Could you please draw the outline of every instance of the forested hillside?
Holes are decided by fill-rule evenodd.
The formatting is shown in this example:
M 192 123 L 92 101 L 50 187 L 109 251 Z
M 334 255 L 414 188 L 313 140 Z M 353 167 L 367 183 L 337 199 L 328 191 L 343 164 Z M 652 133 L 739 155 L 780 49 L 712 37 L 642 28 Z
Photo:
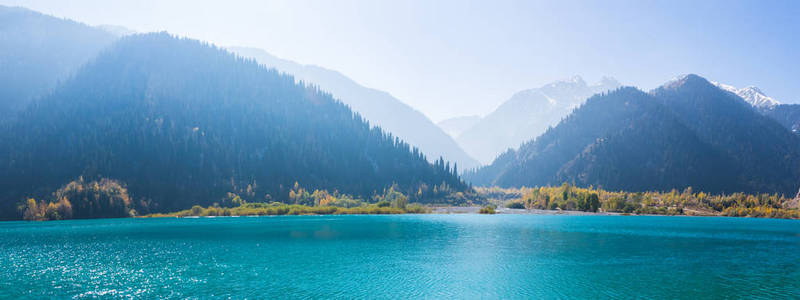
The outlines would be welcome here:
M 93 57 L 101 50 L 109 45 L 115 40 L 115 36 L 103 30 L 72 21 L 49 16 L 22 8 L 0 6 L 0 71 L 0 120 L 7 120 L 18 110 L 23 108 L 26 103 L 32 99 L 46 94 L 73 71 Z
M 719 83 L 711 82 L 722 89 L 738 95 L 760 113 L 773 119 L 791 131 L 796 134 L 800 134 L 800 104 L 782 104 L 778 101 L 768 96 L 758 88 L 754 86 L 739 88 L 730 85 Z
M 680 79 L 656 89 L 651 92 L 685 124 L 704 141 L 713 147 L 724 152 L 736 162 L 736 166 L 740 168 L 736 174 L 742 190 L 732 191 L 763 192 L 777 192 L 789 195 L 794 193 L 800 185 L 800 139 L 774 120 L 760 114 L 741 98 L 718 88 L 703 78 L 695 75 L 687 75 Z
M 633 88 L 624 88 L 602 95 L 594 96 L 557 126 L 515 151 L 510 151 L 502 155 L 491 165 L 466 175 L 475 185 L 532 186 L 555 185 L 568 182 L 583 186 L 599 186 L 605 189 L 639 191 L 680 189 L 691 186 L 698 190 L 715 193 L 758 192 L 794 194 L 800 184 L 800 144 L 797 137 L 774 121 L 760 115 L 739 97 L 723 91 L 697 75 L 689 75 L 646 94 Z
M 762 114 L 763 114 L 775 120 L 782 125 L 791 131 L 796 134 L 800 134 L 800 104 L 781 104 L 769 108 L 760 110 Z
M 319 89 L 296 83 L 294 78 L 263 67 L 254 61 L 240 58 L 221 49 L 193 40 L 176 38 L 164 33 L 124 37 L 84 67 L 50 95 L 33 103 L 20 113 L 20 119 L 4 126 L 0 136 L 5 142 L 0 144 L 0 192 L 3 219 L 20 217 L 15 207 L 28 197 L 45 198 L 76 179 L 78 187 L 104 180 L 126 188 L 132 204 L 140 213 L 172 211 L 196 205 L 212 205 L 232 193 L 249 202 L 286 201 L 296 182 L 305 188 L 335 191 L 368 198 L 393 184 L 416 202 L 424 202 L 451 191 L 465 191 L 469 188 L 456 175 L 456 167 L 439 159 L 431 165 L 420 152 L 399 139 L 374 128 L 343 104 Z
M 365 87 L 336 71 L 312 65 L 304 65 L 276 57 L 260 49 L 233 47 L 231 50 L 240 55 L 256 59 L 260 63 L 266 66 L 292 75 L 299 79 L 313 84 L 328 92 L 360 114 L 372 123 L 397 136 L 419 149 L 431 158 L 443 157 L 448 160 L 457 163 L 463 169 L 478 167 L 478 162 L 461 149 L 454 139 L 446 133 L 423 114 L 386 92 Z

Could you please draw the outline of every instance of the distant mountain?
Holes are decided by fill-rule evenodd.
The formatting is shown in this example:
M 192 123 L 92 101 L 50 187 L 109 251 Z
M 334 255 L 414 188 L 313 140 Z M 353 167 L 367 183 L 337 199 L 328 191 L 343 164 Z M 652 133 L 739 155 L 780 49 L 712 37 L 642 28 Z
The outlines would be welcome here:
M 764 94 L 761 90 L 756 87 L 752 86 L 740 89 L 729 85 L 712 82 L 722 89 L 733 93 L 741 97 L 758 111 L 763 114 L 777 121 L 786 128 L 795 133 L 800 134 L 800 104 L 782 104 L 778 101 Z
M 76 68 L 85 63 L 113 42 L 117 37 L 103 30 L 80 23 L 41 14 L 24 8 L 0 6 L 0 71 L 0 120 L 8 119 L 15 112 L 22 108 L 32 99 L 47 94 L 59 81 L 67 78 Z
M 448 134 L 455 139 L 462 133 L 470 128 L 474 125 L 481 120 L 480 116 L 463 116 L 451 118 L 438 122 L 437 125 Z
M 775 121 L 757 113 L 742 98 L 718 88 L 699 76 L 686 75 L 648 93 L 632 88 L 622 88 L 609 93 L 595 96 L 553 128 L 516 150 L 507 151 L 490 165 L 465 175 L 467 179 L 478 185 L 523 186 L 556 185 L 566 181 L 586 186 L 593 185 L 615 190 L 619 189 L 636 191 L 680 189 L 690 186 L 702 191 L 718 193 L 745 192 L 775 192 L 793 196 L 800 184 L 800 140 Z
M 589 97 L 597 93 L 617 88 L 620 84 L 615 80 L 609 77 L 603 78 L 598 84 L 588 85 L 579 75 L 567 80 L 555 82 L 535 89 L 525 90 L 517 93 L 491 113 L 457 137 L 457 142 L 470 155 L 486 165 L 500 154 L 510 148 L 515 148 L 524 142 L 542 134 L 549 127 L 554 126 L 574 109 L 579 106 Z
M 772 98 L 767 96 L 759 89 L 757 87 L 751 86 L 744 88 L 737 88 L 733 86 L 716 82 L 712 82 L 713 84 L 722 89 L 733 93 L 739 96 L 752 106 L 756 108 L 762 109 L 775 107 L 781 103 Z
M 415 201 L 432 201 L 424 195 L 436 188 L 465 192 L 468 188 L 448 165 L 440 161 L 433 165 L 418 151 L 396 137 L 373 128 L 358 115 L 326 92 L 296 83 L 294 78 L 236 56 L 224 50 L 194 40 L 177 38 L 163 33 L 123 37 L 47 96 L 30 104 L 13 123 L 3 126 L 0 134 L 0 218 L 18 217 L 15 205 L 27 197 L 45 197 L 66 183 L 79 178 L 89 181 L 99 178 L 115 179 L 125 185 L 139 211 L 170 211 L 218 202 L 230 191 L 249 201 L 285 201 L 295 181 L 309 190 L 320 189 L 368 197 L 394 184 Z
M 300 80 L 311 83 L 328 92 L 361 114 L 374 125 L 377 125 L 417 147 L 431 159 L 436 159 L 440 156 L 447 160 L 457 163 L 462 170 L 475 167 L 479 164 L 459 147 L 457 143 L 424 115 L 385 92 L 365 87 L 338 72 L 311 65 L 303 65 L 290 61 L 278 58 L 262 50 L 250 48 L 233 47 L 229 49 L 242 56 L 256 59 L 260 63 L 285 73 L 293 75 Z

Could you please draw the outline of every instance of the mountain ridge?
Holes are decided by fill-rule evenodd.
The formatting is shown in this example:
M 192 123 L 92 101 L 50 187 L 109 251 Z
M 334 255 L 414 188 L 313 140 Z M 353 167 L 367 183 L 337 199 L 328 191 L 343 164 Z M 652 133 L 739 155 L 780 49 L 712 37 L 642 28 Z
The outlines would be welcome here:
M 352 79 L 336 71 L 313 65 L 304 65 L 277 57 L 261 49 L 240 47 L 228 47 L 231 51 L 239 55 L 256 59 L 259 63 L 275 68 L 282 72 L 294 75 L 298 79 L 315 84 L 330 92 L 336 97 L 360 113 L 373 124 L 379 126 L 419 148 L 430 158 L 434 160 L 440 157 L 456 163 L 463 169 L 474 168 L 479 164 L 459 146 L 452 137 L 447 134 L 422 113 L 395 98 L 387 92 L 362 86 Z

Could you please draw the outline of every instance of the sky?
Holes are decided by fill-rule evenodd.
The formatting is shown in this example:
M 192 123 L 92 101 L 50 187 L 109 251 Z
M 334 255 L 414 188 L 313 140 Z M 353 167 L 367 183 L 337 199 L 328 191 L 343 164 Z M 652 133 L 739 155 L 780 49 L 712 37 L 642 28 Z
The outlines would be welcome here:
M 139 32 L 162 31 L 212 42 L 221 46 L 243 46 L 261 48 L 279 57 L 305 64 L 312 64 L 339 71 L 365 86 L 386 91 L 436 121 L 458 116 L 487 114 L 517 91 L 538 87 L 553 81 L 579 75 L 590 83 L 611 75 L 624 84 L 650 90 L 681 74 L 694 73 L 712 80 L 740 87 L 754 85 L 780 102 L 800 103 L 800 20 L 800 1 L 684 1 L 680 0 L 658 1 L 502 1 L 431 0 L 235 1 L 175 0 L 0 0 L 0 4 L 23 7 L 93 25 L 109 24 L 123 26 Z

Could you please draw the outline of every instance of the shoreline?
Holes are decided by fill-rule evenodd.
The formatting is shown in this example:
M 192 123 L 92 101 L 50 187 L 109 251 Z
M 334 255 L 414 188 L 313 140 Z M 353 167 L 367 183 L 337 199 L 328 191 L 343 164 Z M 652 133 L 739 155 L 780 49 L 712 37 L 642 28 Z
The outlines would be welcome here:
M 501 207 L 495 208 L 495 214 L 507 214 L 530 215 L 626 215 L 622 213 L 612 212 L 590 212 L 578 211 L 556 210 L 526 209 L 516 209 Z M 469 206 L 465 207 L 453 206 L 445 206 L 441 207 L 431 207 L 431 214 L 479 214 L 480 209 L 484 207 L 478 206 Z
M 218 216 L 140 216 L 124 218 L 101 218 L 79 219 L 57 220 L 0 220 L 0 224 L 7 222 L 46 222 L 100 220 L 105 219 L 150 219 L 173 218 L 201 219 L 206 218 L 232 218 L 265 217 L 300 216 L 363 216 L 367 215 L 376 216 L 403 215 L 493 215 L 491 214 L 483 214 L 476 212 L 483 207 L 473 206 L 468 207 L 440 207 L 432 208 L 431 212 L 425 213 L 369 214 L 294 214 L 268 215 L 240 215 Z M 529 209 L 514 209 L 504 208 L 497 210 L 495 214 L 504 215 L 535 215 L 588 216 L 651 216 L 674 217 L 705 217 L 755 219 L 790 220 L 798 221 L 800 219 L 739 216 L 711 215 L 672 215 L 650 214 L 641 214 L 610 212 L 594 212 Z
M 472 214 L 477 215 L 482 215 L 479 211 L 484 206 L 438 206 L 436 207 L 428 207 L 430 212 L 421 213 L 409 212 L 405 213 L 393 214 L 369 213 L 365 214 L 293 214 L 269 215 L 240 215 L 218 216 L 138 216 L 133 218 L 210 218 L 233 217 L 251 217 L 294 216 L 325 216 L 348 215 L 444 215 L 457 214 L 468 215 Z M 522 209 L 504 208 L 496 208 L 496 214 L 511 215 L 549 215 L 582 216 L 664 216 L 687 217 L 718 217 L 741 218 L 772 219 L 785 219 L 783 218 L 771 218 L 743 217 L 707 214 L 686 215 L 686 214 L 675 215 L 657 214 L 642 214 L 615 212 L 593 212 L 562 210 Z

